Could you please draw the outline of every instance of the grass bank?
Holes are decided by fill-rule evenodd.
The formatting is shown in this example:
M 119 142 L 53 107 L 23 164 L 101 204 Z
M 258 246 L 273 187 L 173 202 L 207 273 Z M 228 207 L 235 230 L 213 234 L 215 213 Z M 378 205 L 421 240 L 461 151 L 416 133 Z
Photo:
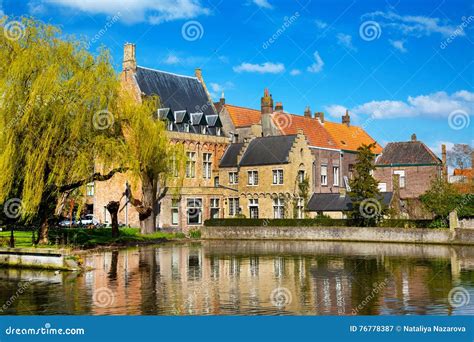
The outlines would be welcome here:
M 184 233 L 170 233 L 158 232 L 148 235 L 141 235 L 138 228 L 121 228 L 119 237 L 112 239 L 112 232 L 111 228 L 82 229 L 80 228 L 60 228 L 50 230 L 49 235 L 50 244 L 43 246 L 36 245 L 36 247 L 62 247 L 67 246 L 75 248 L 90 248 L 104 246 L 125 246 L 145 244 L 151 244 L 180 239 L 185 239 Z M 33 243 L 33 231 L 14 231 L 15 241 L 15 247 L 35 247 Z M 0 234 L 0 247 L 7 247 L 10 239 L 10 231 L 2 231 Z

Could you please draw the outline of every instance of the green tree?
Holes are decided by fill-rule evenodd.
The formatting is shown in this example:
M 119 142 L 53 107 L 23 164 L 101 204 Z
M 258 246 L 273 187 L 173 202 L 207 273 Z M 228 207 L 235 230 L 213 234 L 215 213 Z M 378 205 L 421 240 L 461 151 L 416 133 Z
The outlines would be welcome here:
M 372 173 L 375 168 L 375 156 L 371 150 L 375 147 L 375 143 L 368 145 L 364 144 L 358 148 L 356 163 L 354 167 L 355 171 L 355 177 L 350 183 L 351 191 L 349 192 L 353 205 L 351 213 L 351 217 L 358 225 L 365 226 L 375 226 L 382 217 L 385 210 L 383 206 L 382 197 L 378 189 L 378 182 L 373 178 Z
M 421 196 L 420 199 L 426 208 L 435 215 L 435 218 L 442 220 L 446 224 L 448 220 L 448 216 L 450 212 L 456 209 L 460 206 L 462 199 L 457 190 L 449 183 L 440 177 L 436 177 L 431 183 L 430 189 Z
M 84 48 L 84 44 L 67 37 L 63 38 L 58 28 L 29 18 L 22 18 L 21 35 L 13 37 L 7 34 L 0 35 L 0 135 L 0 204 L 12 198 L 21 198 L 23 220 L 27 222 L 37 221 L 40 225 L 39 243 L 48 243 L 48 219 L 53 216 L 60 198 L 64 198 L 63 194 L 84 186 L 89 182 L 109 179 L 116 172 L 123 171 L 122 167 L 112 168 L 115 162 L 122 157 L 125 146 L 118 120 L 117 101 L 120 88 L 117 76 L 110 62 L 109 55 L 105 50 L 100 50 L 95 58 Z M 0 19 L 0 30 L 7 29 L 8 16 Z M 95 170 L 95 162 L 100 162 L 106 172 L 100 173 Z
M 123 117 L 122 126 L 127 145 L 127 166 L 131 173 L 141 186 L 141 199 L 131 198 L 131 202 L 139 213 L 140 226 L 142 234 L 150 234 L 156 231 L 158 217 L 160 210 L 160 202 L 168 192 L 170 185 L 178 192 L 183 175 L 184 155 L 184 149 L 182 144 L 172 144 L 166 133 L 165 123 L 157 118 L 156 112 L 159 107 L 159 100 L 154 97 L 145 97 L 138 101 L 134 101 L 131 94 L 127 94 L 122 104 L 121 112 Z

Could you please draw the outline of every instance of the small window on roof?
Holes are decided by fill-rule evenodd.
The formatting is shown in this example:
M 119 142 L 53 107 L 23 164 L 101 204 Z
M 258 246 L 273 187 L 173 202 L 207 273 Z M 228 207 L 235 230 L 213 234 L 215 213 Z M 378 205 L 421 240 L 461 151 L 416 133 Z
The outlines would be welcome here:
M 344 145 L 346 145 L 346 142 L 343 140 L 341 140 L 341 143 Z

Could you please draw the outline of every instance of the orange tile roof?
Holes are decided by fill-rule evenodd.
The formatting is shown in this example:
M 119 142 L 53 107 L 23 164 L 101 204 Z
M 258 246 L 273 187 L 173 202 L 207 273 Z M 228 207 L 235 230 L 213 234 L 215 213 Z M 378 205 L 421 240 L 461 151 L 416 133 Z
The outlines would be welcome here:
M 473 178 L 474 176 L 474 169 L 472 168 L 468 169 L 454 169 L 453 175 L 456 176 L 464 176 L 468 178 Z
M 256 124 L 260 123 L 261 111 L 253 109 L 237 106 L 225 104 L 225 108 L 226 108 L 230 116 L 233 123 L 236 128 L 243 127 L 247 127 L 253 125 L 251 124 Z
M 301 128 L 307 139 L 310 146 L 338 149 L 339 148 L 337 144 L 334 140 L 324 128 L 320 122 L 316 119 L 293 114 L 290 114 L 282 112 L 276 112 L 272 114 L 273 122 L 280 130 L 284 135 L 297 134 Z
M 369 136 L 367 132 L 362 128 L 358 126 L 347 126 L 346 124 L 330 122 L 324 122 L 324 128 L 328 131 L 331 136 L 336 142 L 339 148 L 344 150 L 355 151 L 363 144 L 369 145 L 370 144 L 376 142 L 373 138 Z M 373 152 L 379 155 L 382 151 L 382 147 L 377 143 L 375 148 Z

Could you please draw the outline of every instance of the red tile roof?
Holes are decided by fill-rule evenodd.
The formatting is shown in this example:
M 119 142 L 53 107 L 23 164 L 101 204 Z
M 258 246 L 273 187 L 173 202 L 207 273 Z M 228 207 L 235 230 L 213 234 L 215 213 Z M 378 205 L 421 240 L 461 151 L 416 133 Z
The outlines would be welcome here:
M 261 117 L 261 111 L 253 109 L 237 106 L 226 104 L 224 105 L 228 112 L 236 128 L 243 127 L 247 127 L 256 124 L 260 123 Z
M 272 118 L 275 125 L 284 135 L 297 134 L 299 129 L 301 129 L 306 137 L 310 146 L 338 149 L 339 148 L 336 143 L 318 120 L 316 119 L 298 115 L 281 112 L 276 112 L 272 114 Z
M 472 168 L 468 169 L 454 169 L 453 175 L 456 176 L 464 176 L 468 178 L 473 178 L 474 176 L 474 169 Z

